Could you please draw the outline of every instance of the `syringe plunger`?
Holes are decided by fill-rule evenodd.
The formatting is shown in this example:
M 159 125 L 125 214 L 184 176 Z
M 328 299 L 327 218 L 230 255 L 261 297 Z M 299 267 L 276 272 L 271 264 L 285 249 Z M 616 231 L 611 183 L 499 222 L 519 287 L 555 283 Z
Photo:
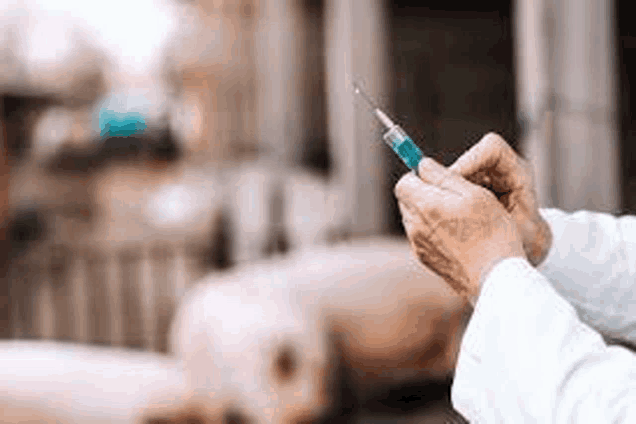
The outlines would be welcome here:
M 407 166 L 408 168 L 417 172 L 417 168 L 420 161 L 424 156 L 422 152 L 404 130 L 393 122 L 385 113 L 381 111 L 369 97 L 355 84 L 355 93 L 360 95 L 371 108 L 374 114 L 388 130 L 383 137 L 385 141 Z
M 393 128 L 395 125 L 390 119 L 390 118 L 379 109 L 375 109 L 375 114 L 382 123 L 389 129 Z

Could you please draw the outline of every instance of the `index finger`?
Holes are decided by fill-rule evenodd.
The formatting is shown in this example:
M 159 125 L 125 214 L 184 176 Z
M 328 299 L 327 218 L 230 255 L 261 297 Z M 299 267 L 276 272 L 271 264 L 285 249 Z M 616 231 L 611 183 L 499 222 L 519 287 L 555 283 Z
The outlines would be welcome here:
M 515 152 L 502 137 L 494 133 L 489 133 L 473 146 L 452 164 L 448 169 L 453 172 L 467 178 L 481 171 L 491 169 L 495 169 L 500 173 L 506 175 L 513 171 Z
M 403 223 L 408 234 L 413 223 L 418 223 L 414 225 L 423 225 L 434 228 L 445 213 L 441 212 L 446 204 L 450 203 L 446 200 L 449 195 L 439 187 L 422 181 L 412 173 L 408 173 L 395 185 L 395 192 Z
M 459 181 L 461 178 L 451 174 L 444 181 L 443 185 L 437 185 L 428 181 L 424 181 L 413 173 L 409 172 L 402 177 L 395 186 L 394 192 L 399 201 L 416 208 L 421 209 L 426 209 L 440 202 L 444 205 L 448 204 L 450 200 L 460 200 L 466 190 L 462 183 L 466 181 Z

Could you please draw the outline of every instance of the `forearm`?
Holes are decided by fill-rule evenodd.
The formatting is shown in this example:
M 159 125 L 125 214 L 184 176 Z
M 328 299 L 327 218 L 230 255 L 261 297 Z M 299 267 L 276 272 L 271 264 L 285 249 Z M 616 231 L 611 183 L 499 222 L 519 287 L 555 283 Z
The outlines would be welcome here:
M 575 307 L 583 320 L 607 336 L 636 344 L 636 303 L 634 297 L 636 282 L 636 218 L 630 216 L 617 218 L 609 214 L 582 211 L 570 214 L 556 209 L 545 209 L 540 212 L 549 224 L 553 234 L 553 243 L 545 260 L 537 268 L 552 284 L 559 294 Z
M 497 265 L 487 279 L 462 343 L 452 395 L 454 407 L 473 422 L 543 422 L 547 423 L 572 422 L 633 422 L 636 418 L 636 360 L 629 351 L 616 347 L 607 348 L 600 335 L 579 320 L 574 310 L 526 260 L 509 259 Z

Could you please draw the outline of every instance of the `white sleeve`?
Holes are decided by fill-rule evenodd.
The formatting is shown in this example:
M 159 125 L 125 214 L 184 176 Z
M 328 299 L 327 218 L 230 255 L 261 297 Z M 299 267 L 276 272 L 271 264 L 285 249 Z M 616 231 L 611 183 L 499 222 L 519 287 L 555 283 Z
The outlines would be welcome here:
M 552 229 L 553 237 L 553 244 L 545 260 L 537 268 L 552 284 L 559 294 L 575 307 L 581 319 L 608 337 L 619 339 L 636 345 L 636 217 L 626 216 L 618 218 L 609 214 L 581 211 L 570 214 L 556 209 L 545 209 L 540 211 Z
M 523 422 L 552 423 L 636 423 L 636 357 L 628 350 L 621 347 L 608 347 L 598 333 L 580 321 L 573 307 L 557 293 L 545 278 L 524 259 L 515 258 L 505 260 L 498 264 L 487 277 L 462 343 L 452 390 L 453 406 L 472 423 L 519 423 Z

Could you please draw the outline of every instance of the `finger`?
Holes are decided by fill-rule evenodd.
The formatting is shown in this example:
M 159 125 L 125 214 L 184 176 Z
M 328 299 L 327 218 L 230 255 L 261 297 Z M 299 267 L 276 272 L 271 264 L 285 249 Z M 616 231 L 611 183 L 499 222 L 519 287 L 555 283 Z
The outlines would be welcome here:
M 413 206 L 408 203 L 398 200 L 398 207 L 402 216 L 406 219 L 412 219 Z
M 398 201 L 398 206 L 401 214 L 402 220 L 403 225 L 405 229 L 407 235 L 411 234 L 411 231 L 414 224 L 414 220 L 413 211 L 412 207 L 404 202 Z
M 509 172 L 514 162 L 514 158 L 516 154 L 503 138 L 494 133 L 489 133 L 467 151 L 450 166 L 448 170 L 454 172 L 467 178 L 480 171 L 491 169 L 496 169 L 503 174 Z
M 398 201 L 398 205 L 402 219 L 402 223 L 406 232 L 407 236 L 411 237 L 416 231 L 418 231 L 424 234 L 430 234 L 437 226 L 442 218 L 441 212 L 438 208 L 439 206 L 434 204 L 430 205 L 424 205 L 420 209 L 408 203 Z
M 413 173 L 406 173 L 398 182 L 395 187 L 394 192 L 398 202 L 402 202 L 406 208 L 411 210 L 412 215 L 416 215 L 433 207 L 439 208 L 439 205 L 444 205 L 448 200 L 450 196 L 457 198 L 461 197 L 461 194 L 457 195 L 437 186 L 426 183 L 419 178 Z
M 449 171 L 445 167 L 434 160 L 434 159 L 426 157 L 421 160 L 418 165 L 418 176 L 425 182 L 430 184 L 439 186 L 448 176 Z
M 409 203 L 413 193 L 415 193 L 425 188 L 425 183 L 412 172 L 408 172 L 400 178 L 394 189 L 394 194 L 398 200 L 405 203 Z
M 492 179 L 488 172 L 483 170 L 481 170 L 469 175 L 463 177 L 473 183 L 485 187 L 487 187 L 492 184 Z
M 446 191 L 449 191 L 460 197 L 463 197 L 464 191 L 470 188 L 470 184 L 456 174 L 451 172 L 443 166 L 431 158 L 425 158 L 418 164 L 418 172 L 419 176 L 424 182 L 440 188 Z

